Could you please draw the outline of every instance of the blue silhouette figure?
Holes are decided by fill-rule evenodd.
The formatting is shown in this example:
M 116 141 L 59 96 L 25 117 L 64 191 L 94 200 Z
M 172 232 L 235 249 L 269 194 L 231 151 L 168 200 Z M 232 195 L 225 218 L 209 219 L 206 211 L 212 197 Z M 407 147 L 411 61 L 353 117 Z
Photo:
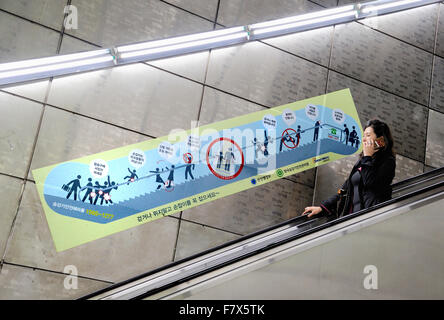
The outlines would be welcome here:
M 287 131 L 283 137 L 282 138 L 281 136 L 280 147 L 279 151 L 282 152 L 282 150 L 284 142 L 293 142 L 291 143 L 296 144 L 295 138 L 291 137 L 291 136 Z
M 174 182 L 174 174 L 175 166 L 173 165 L 171 165 L 171 169 L 170 170 L 167 166 L 166 169 L 170 171 L 167 181 L 168 182 L 166 188 L 171 188 L 173 186 Z
M 258 152 L 260 151 L 265 155 L 263 156 L 268 156 L 269 154 L 268 149 L 268 145 L 270 141 L 270 137 L 268 135 L 267 137 L 267 132 L 265 129 L 264 136 L 264 142 L 262 143 L 259 141 L 257 141 L 257 138 L 254 138 L 253 143 L 255 150 L 255 155 L 256 159 L 258 156 Z
M 82 200 L 82 202 L 86 202 L 85 201 L 87 197 L 91 204 L 93 203 L 93 196 L 92 198 L 91 193 L 93 192 L 93 188 L 92 178 L 88 178 L 88 184 L 85 186 L 89 187 L 86 192 Z
M 233 151 L 232 153 L 232 148 L 229 148 L 227 152 L 225 154 L 225 165 L 224 169 L 227 171 L 230 171 L 231 161 L 231 159 L 235 160 L 235 157 Z
M 263 145 L 264 149 L 263 154 L 264 152 L 264 156 L 268 156 L 269 152 L 268 151 L 269 137 L 267 136 L 267 132 L 265 129 L 264 133 L 265 137 L 264 136 L 264 141 Z
M 356 136 L 355 141 L 355 147 L 358 148 L 359 148 L 360 141 L 358 136 Z
M 351 133 L 350 132 L 349 141 L 351 142 L 351 146 L 353 147 L 356 139 L 357 137 L 357 133 L 355 129 L 355 126 L 353 126 L 352 129 L 353 129 Z
M 217 168 L 220 169 L 221 165 L 222 162 L 224 158 L 223 153 L 221 150 L 218 157 Z
M 314 134 L 313 141 L 317 141 L 318 139 L 319 133 L 319 129 L 321 126 L 319 119 L 318 121 L 316 121 L 315 125 Z
M 69 198 L 72 193 L 74 193 L 74 199 L 76 202 L 77 198 L 77 189 L 81 189 L 80 182 L 81 176 L 79 175 L 78 174 L 77 178 L 69 182 L 66 186 L 69 187 L 72 183 L 72 187 L 71 187 L 69 192 L 67 196 L 66 195 L 66 199 L 70 199 Z
M 130 179 L 126 182 L 128 182 L 127 185 L 129 185 L 129 183 L 135 181 L 133 180 L 138 179 L 138 175 L 136 174 L 136 170 L 131 171 L 129 167 L 128 170 L 130 174 L 130 176 L 125 176 L 124 179 Z
M 96 189 L 96 196 L 94 201 L 94 205 L 96 205 L 99 198 L 102 199 L 103 199 L 103 194 L 104 196 L 104 190 L 105 190 L 107 186 L 107 181 L 106 183 L 105 181 L 103 186 L 99 184 L 100 183 L 96 181 L 95 185 Z M 103 202 L 103 200 L 102 200 L 102 204 Z
M 297 132 L 296 136 L 299 141 L 300 141 L 301 137 L 301 132 L 302 134 L 301 127 L 299 124 L 297 127 L 296 133 Z
M 192 180 L 194 180 L 194 176 L 192 175 L 192 171 L 190 171 L 195 169 L 195 164 L 189 163 L 186 165 L 185 176 L 186 181 L 188 179 L 188 175 L 190 176 Z
M 157 186 L 157 190 L 161 188 L 165 183 L 163 179 L 161 178 L 159 168 L 156 168 L 156 171 L 148 171 L 151 173 L 156 173 L 156 182 L 159 183 L 158 188 Z
M 344 128 L 346 129 L 343 130 L 345 134 L 345 141 L 346 145 L 348 145 L 349 135 L 349 129 L 348 129 L 346 124 L 344 124 Z
M 258 149 L 256 146 L 257 142 L 257 138 L 254 138 L 253 142 L 253 146 L 255 151 L 255 158 L 257 158 L 258 150 L 259 152 L 260 146 Z
M 93 203 L 94 205 L 96 204 L 98 199 L 100 195 L 99 196 L 99 191 L 100 191 L 102 187 L 97 180 L 94 185 L 94 191 L 95 195 Z
M 108 188 L 103 190 L 103 194 L 101 200 L 101 204 L 102 206 L 104 199 L 106 204 L 108 204 L 109 201 L 112 205 L 113 203 L 111 199 L 111 195 L 110 194 L 113 189 L 116 189 L 117 191 L 118 187 L 114 185 L 117 184 L 113 181 L 112 183 L 110 180 L 110 176 L 108 176 L 108 183 L 107 181 Z M 105 183 L 106 185 L 106 182 Z

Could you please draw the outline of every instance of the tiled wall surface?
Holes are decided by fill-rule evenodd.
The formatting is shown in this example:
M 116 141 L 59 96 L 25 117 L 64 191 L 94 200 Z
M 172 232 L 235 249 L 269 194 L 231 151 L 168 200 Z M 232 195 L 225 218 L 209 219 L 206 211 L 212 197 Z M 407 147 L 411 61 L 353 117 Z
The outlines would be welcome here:
M 356 160 L 352 157 L 277 181 L 58 253 L 54 247 L 31 173 L 34 169 L 161 136 L 176 128 L 188 129 L 195 120 L 201 125 L 350 87 L 362 123 L 376 116 L 388 122 L 396 139 L 397 162 L 396 182 L 444 165 L 444 4 L 440 3 L 409 11 L 238 46 L 31 83 L 0 88 L 0 200 L 3 205 L 0 215 L 0 299 L 67 299 L 76 298 L 114 283 L 175 261 L 301 214 L 303 208 L 327 197 L 341 185 Z M 121 44 L 199 32 L 279 18 L 349 3 L 355 1 L 341 0 L 199 0 L 195 1 L 173 0 L 0 0 L 0 63 L 63 53 L 70 53 Z M 78 9 L 78 29 L 64 29 L 64 7 L 70 3 Z M 64 289 L 65 266 L 76 266 L 79 276 L 78 289 Z

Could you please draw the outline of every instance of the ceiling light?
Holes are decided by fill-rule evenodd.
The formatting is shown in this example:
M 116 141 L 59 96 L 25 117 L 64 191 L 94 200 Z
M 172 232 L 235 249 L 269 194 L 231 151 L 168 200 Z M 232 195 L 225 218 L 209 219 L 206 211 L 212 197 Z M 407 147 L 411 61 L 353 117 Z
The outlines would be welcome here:
M 49 77 L 69 73 L 74 73 L 88 70 L 101 68 L 114 65 L 114 58 L 110 53 L 110 49 L 105 49 L 73 54 L 63 55 L 45 58 L 27 60 L 16 62 L 0 64 L 0 85 L 21 82 Z
M 119 62 L 126 63 L 136 60 L 140 61 L 144 60 L 153 59 L 164 58 L 169 56 L 195 52 L 208 49 L 246 42 L 248 39 L 248 33 L 245 27 L 237 27 L 187 36 L 186 36 L 167 39 L 139 44 L 122 46 L 117 48 Z

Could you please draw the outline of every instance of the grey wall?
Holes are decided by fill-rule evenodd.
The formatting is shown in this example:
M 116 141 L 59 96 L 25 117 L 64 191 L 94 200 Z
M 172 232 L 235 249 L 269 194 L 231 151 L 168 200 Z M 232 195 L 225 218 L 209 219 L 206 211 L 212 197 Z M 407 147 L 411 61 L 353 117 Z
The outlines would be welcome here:
M 443 3 L 381 17 L 253 43 L 152 62 L 142 63 L 10 87 L 0 87 L 0 200 L 4 208 L 0 212 L 0 251 L 1 257 L 0 298 L 74 298 L 260 229 L 296 216 L 307 206 L 331 194 L 343 181 L 355 159 L 346 159 L 204 205 L 59 253 L 55 250 L 30 170 L 168 134 L 174 128 L 189 129 L 193 120 L 205 124 L 349 87 L 352 92 L 362 123 L 373 117 L 379 117 L 389 122 L 396 140 L 398 166 L 396 181 L 444 165 L 444 22 Z M 79 29 L 65 31 L 63 24 L 65 0 L 0 0 L 0 63 L 63 53 L 68 53 L 125 43 L 174 36 L 284 17 L 338 5 L 336 0 L 311 1 L 299 0 L 202 0 L 194 1 L 172 0 L 72 0 L 79 13 Z M 75 265 L 79 273 L 78 290 L 64 290 L 64 267 Z

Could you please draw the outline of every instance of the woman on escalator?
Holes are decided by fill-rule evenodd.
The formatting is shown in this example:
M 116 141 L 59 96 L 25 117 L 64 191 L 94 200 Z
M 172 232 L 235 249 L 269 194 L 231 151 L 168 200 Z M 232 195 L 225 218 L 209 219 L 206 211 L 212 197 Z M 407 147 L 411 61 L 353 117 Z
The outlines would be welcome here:
M 309 218 L 315 215 L 321 214 L 332 215 L 338 217 L 362 210 L 391 199 L 392 191 L 391 184 L 395 174 L 396 161 L 393 146 L 394 142 L 389 127 L 383 122 L 379 120 L 371 120 L 366 123 L 362 140 L 363 144 L 363 150 L 358 161 L 354 166 L 348 178 L 336 195 L 332 196 L 326 200 L 321 202 L 320 206 L 316 206 L 306 207 L 302 214 L 306 214 Z

